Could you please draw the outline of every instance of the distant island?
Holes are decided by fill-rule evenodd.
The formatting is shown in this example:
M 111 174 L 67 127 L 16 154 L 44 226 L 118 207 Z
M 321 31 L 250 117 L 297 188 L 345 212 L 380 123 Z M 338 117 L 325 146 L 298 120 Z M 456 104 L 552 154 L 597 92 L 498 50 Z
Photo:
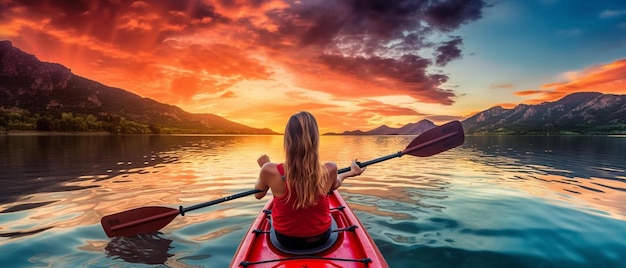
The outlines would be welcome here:
M 39 61 L 34 55 L 28 54 L 13 46 L 10 41 L 0 41 L 0 133 L 19 131 L 60 132 L 82 132 L 124 134 L 255 134 L 280 134 L 268 129 L 253 128 L 212 114 L 197 114 L 186 112 L 178 107 L 142 97 L 122 89 L 109 87 L 97 82 L 73 74 L 71 70 L 59 64 Z M 532 105 L 521 104 L 510 110 L 497 106 L 480 112 L 462 121 L 463 126 L 467 135 L 591 135 L 626 134 L 626 95 L 603 94 L 596 92 L 572 93 L 558 101 Z M 418 135 L 436 126 L 428 119 L 395 128 L 384 125 L 368 131 L 355 130 L 338 133 L 327 133 L 323 135 Z
M 324 135 L 419 135 L 428 130 L 437 126 L 434 123 L 428 120 L 424 119 L 416 123 L 411 123 L 406 125 L 399 128 L 394 128 L 383 125 L 371 130 L 367 131 L 356 130 L 352 131 L 347 131 L 338 134 L 333 132 L 329 133 L 325 133 Z

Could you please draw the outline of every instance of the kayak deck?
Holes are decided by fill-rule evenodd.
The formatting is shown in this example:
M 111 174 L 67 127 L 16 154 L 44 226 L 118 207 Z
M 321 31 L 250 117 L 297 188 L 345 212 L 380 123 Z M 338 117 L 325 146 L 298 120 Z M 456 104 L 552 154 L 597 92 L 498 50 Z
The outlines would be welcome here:
M 336 242 L 329 248 L 316 254 L 300 255 L 289 254 L 281 251 L 270 242 L 270 219 L 269 212 L 272 208 L 273 200 L 269 200 L 261 213 L 257 217 L 244 237 L 231 263 L 231 267 L 354 267 L 389 267 L 381 253 L 361 223 L 337 191 L 333 191 L 329 196 L 329 203 L 331 215 L 337 224 L 337 229 L 338 237 Z

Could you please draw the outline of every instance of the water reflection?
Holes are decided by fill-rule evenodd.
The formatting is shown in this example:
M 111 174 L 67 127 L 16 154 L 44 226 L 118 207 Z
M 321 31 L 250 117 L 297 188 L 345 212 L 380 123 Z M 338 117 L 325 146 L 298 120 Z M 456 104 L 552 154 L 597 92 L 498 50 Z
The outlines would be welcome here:
M 499 167 L 503 164 L 505 168 L 530 168 L 537 171 L 566 177 L 573 176 L 585 178 L 598 177 L 609 179 L 620 179 L 626 182 L 626 158 L 622 157 L 626 154 L 626 138 L 615 137 L 595 136 L 556 137 L 532 136 L 513 137 L 509 136 L 475 136 L 467 139 L 464 146 L 481 152 L 476 159 L 487 164 L 495 165 Z M 502 157 L 509 158 L 513 161 L 507 163 L 502 163 Z M 490 159 L 492 161 L 484 161 Z
M 70 228 L 99 223 L 99 219 L 105 215 L 141 206 L 153 205 L 174 207 L 207 201 L 249 189 L 255 178 L 254 174 L 257 170 L 255 159 L 261 150 L 249 148 L 272 141 L 272 136 L 248 138 L 246 146 L 239 146 L 246 138 L 234 136 L 18 136 L 0 136 L 0 162 L 3 171 L 0 175 L 0 237 L 11 239 L 7 241 L 0 240 L 0 244 L 23 241 L 53 228 Z M 170 227 L 184 226 L 196 222 L 221 218 L 224 213 L 220 211 L 197 217 L 191 216 L 174 221 Z M 241 169 L 241 164 L 236 159 L 246 154 L 253 169 Z M 229 208 L 228 204 L 221 209 Z
M 73 191 L 78 189 L 66 186 L 61 183 L 89 179 L 97 175 L 99 179 L 106 179 L 126 174 L 147 166 L 152 166 L 173 160 L 158 154 L 162 152 L 181 146 L 181 141 L 167 139 L 157 136 L 54 136 L 12 136 L 0 135 L 0 166 L 4 167 L 0 177 L 0 203 L 5 203 L 17 200 L 21 196 L 44 192 Z
M 549 198 L 579 205 L 582 209 L 591 206 L 590 212 L 608 214 L 620 219 L 626 219 L 626 207 L 618 205 L 626 199 L 626 157 L 626 138 L 614 137 L 525 137 L 485 136 L 483 137 L 470 137 L 464 146 L 480 153 L 470 160 L 496 168 L 493 169 L 503 182 L 507 182 L 508 187 L 515 187 L 542 198 Z
M 160 234 L 143 234 L 131 237 L 116 237 L 111 239 L 104 249 L 107 256 L 116 258 L 120 258 L 125 261 L 130 263 L 151 264 L 165 264 L 169 257 L 174 255 L 168 252 L 172 247 L 171 245 L 173 241 L 164 237 Z
M 10 260 L 17 266 L 102 266 L 109 267 L 145 264 L 186 267 L 199 266 L 224 267 L 228 264 L 243 234 L 268 198 L 260 201 L 247 197 L 198 210 L 176 218 L 158 234 L 134 238 L 107 239 L 99 224 L 100 217 L 141 206 L 189 206 L 251 189 L 258 174 L 256 159 L 262 153 L 268 153 L 274 161 L 282 161 L 282 136 L 114 136 L 22 137 L 0 136 L 0 162 L 3 172 L 0 177 L 0 248 L 3 252 L 0 261 Z M 619 140 L 582 138 L 563 141 L 525 137 L 518 140 L 500 137 L 468 137 L 462 147 L 428 158 L 406 156 L 372 165 L 362 176 L 348 179 L 340 191 L 395 268 L 431 261 L 427 255 L 448 256 L 453 260 L 438 263 L 456 266 L 465 262 L 490 263 L 489 260 L 469 260 L 473 258 L 498 258 L 511 261 L 535 260 L 539 263 L 555 264 L 550 259 L 568 259 L 562 263 L 579 263 L 573 256 L 578 255 L 593 260 L 586 264 L 614 264 L 613 253 L 626 248 L 622 241 L 626 239 L 623 217 L 626 213 L 622 204 L 626 187 L 624 139 Z M 323 136 L 321 143 L 322 159 L 336 161 L 340 167 L 347 167 L 353 158 L 365 161 L 402 150 L 415 137 L 407 136 Z M 577 244 L 581 241 L 591 248 L 612 245 L 612 249 L 586 255 Z M 551 248 L 545 241 L 558 244 Z M 480 251 L 491 254 L 473 254 Z

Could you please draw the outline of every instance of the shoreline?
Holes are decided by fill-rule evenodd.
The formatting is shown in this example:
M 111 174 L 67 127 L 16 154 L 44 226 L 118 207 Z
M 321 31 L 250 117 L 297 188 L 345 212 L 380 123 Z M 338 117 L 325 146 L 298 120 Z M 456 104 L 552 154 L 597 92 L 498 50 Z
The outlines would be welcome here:
M 221 133 L 182 133 L 160 134 L 115 134 L 108 132 L 100 131 L 102 132 L 72 132 L 50 131 L 10 131 L 6 132 L 0 132 L 0 136 L 267 136 L 284 135 L 282 134 L 243 134 Z
M 0 135 L 13 136 L 66 136 L 89 135 L 100 136 L 109 135 L 114 135 L 108 132 L 71 132 L 49 131 L 51 132 L 45 131 L 9 131 L 7 132 L 0 132 Z
M 280 136 L 284 134 L 249 134 L 215 133 L 182 133 L 160 134 L 113 134 L 109 132 L 102 131 L 98 132 L 72 132 L 50 131 L 6 131 L 0 132 L 0 136 L 97 136 L 136 135 L 159 136 L 271 136 L 276 135 Z M 626 137 L 626 133 L 608 133 L 586 134 L 573 134 L 569 133 L 565 134 L 542 134 L 538 133 L 528 134 L 492 134 L 482 133 L 478 134 L 474 133 L 465 133 L 465 136 L 472 136 L 476 137 L 485 136 L 546 136 L 556 136 L 560 137 L 575 136 L 603 136 Z M 405 135 L 391 134 L 386 135 L 374 134 L 331 134 L 325 133 L 320 136 L 420 136 L 416 134 Z

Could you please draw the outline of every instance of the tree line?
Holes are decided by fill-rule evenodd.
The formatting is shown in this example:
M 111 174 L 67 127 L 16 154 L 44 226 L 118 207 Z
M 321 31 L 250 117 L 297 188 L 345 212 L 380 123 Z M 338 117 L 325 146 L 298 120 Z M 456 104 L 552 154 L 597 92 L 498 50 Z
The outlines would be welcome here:
M 55 132 L 107 132 L 113 134 L 168 134 L 180 132 L 177 128 L 162 127 L 151 124 L 144 124 L 129 120 L 117 115 L 112 115 L 108 114 L 95 116 L 91 115 L 74 114 L 70 112 L 64 112 L 56 114 L 47 114 L 43 115 L 19 109 L 6 109 L 0 108 L 0 132 L 17 131 L 32 131 Z

